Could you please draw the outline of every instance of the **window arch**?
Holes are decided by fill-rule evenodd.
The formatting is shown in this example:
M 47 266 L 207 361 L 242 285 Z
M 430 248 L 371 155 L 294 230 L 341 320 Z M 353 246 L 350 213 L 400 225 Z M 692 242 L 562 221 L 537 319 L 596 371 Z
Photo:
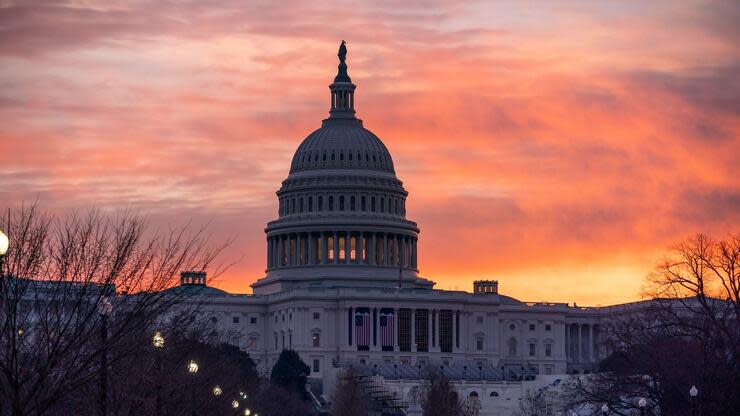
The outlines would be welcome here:
M 489 396 L 490 397 L 499 397 L 499 393 L 496 391 L 492 391 Z

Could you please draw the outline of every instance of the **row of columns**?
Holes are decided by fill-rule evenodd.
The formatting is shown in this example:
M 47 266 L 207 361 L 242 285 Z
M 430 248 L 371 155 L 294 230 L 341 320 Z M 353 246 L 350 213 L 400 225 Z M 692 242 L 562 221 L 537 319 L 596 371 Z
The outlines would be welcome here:
M 419 352 L 416 337 L 416 315 L 419 310 L 426 311 L 427 315 L 426 330 L 427 352 L 441 352 L 440 315 L 441 309 L 386 308 L 370 308 L 371 319 L 375 319 L 371 331 L 371 341 L 369 351 L 382 351 L 382 342 L 380 336 L 380 310 L 392 310 L 394 319 L 393 352 L 400 352 L 399 340 L 400 336 L 399 309 L 410 310 L 410 351 L 403 352 Z M 342 315 L 353 321 L 344 322 L 343 328 L 352 327 L 352 333 L 343 335 L 343 345 L 350 347 L 357 347 L 354 318 L 357 308 L 344 308 Z M 456 318 L 460 312 L 456 310 L 445 310 L 451 313 L 451 352 L 457 352 L 460 348 L 459 322 Z
M 340 87 L 332 87 L 331 102 L 331 110 L 354 110 L 354 93 L 353 88 L 349 87 L 342 88 Z
M 568 361 L 578 363 L 586 362 L 588 363 L 596 361 L 598 357 L 596 344 L 598 329 L 598 325 L 583 323 L 576 323 L 572 324 L 567 324 L 565 334 L 566 352 Z
M 387 266 L 400 266 L 413 269 L 417 269 L 417 238 L 408 235 L 387 233 L 351 231 L 333 231 L 331 232 L 312 232 L 283 234 L 268 237 L 267 261 L 268 269 L 309 265 L 346 264 L 361 264 Z

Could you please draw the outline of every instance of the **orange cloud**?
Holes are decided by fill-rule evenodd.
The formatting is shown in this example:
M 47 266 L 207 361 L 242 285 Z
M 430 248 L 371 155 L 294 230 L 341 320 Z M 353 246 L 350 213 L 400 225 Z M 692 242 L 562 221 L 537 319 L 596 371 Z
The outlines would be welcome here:
M 48 209 L 63 211 L 90 206 L 141 209 L 159 226 L 171 221 L 210 222 L 218 238 L 238 237 L 228 256 L 239 262 L 215 283 L 228 290 L 244 292 L 264 271 L 264 225 L 276 215 L 275 191 L 287 173 L 293 151 L 326 115 L 337 40 L 348 39 L 350 72 L 356 84 L 359 116 L 390 147 L 398 174 L 410 192 L 407 214 L 421 226 L 419 261 L 422 274 L 445 288 L 470 289 L 471 279 L 498 278 L 505 293 L 526 300 L 550 300 L 605 304 L 637 299 L 643 277 L 667 246 L 692 232 L 725 233 L 740 225 L 740 133 L 740 51 L 737 44 L 739 9 L 722 2 L 628 4 L 611 6 L 588 2 L 522 8 L 516 4 L 435 2 L 423 8 L 397 1 L 378 5 L 335 6 L 297 3 L 291 8 L 258 7 L 235 1 L 167 3 L 146 2 L 25 3 L 0 9 L 0 198 L 7 206 L 38 199 Z

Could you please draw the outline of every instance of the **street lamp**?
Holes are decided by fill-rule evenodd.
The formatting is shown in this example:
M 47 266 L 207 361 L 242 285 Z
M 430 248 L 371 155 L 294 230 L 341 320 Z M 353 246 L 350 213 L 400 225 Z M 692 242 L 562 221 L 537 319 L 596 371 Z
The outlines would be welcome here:
M 222 393 L 222 388 L 220 386 L 216 385 L 213 389 L 213 395 L 216 396 L 220 396 Z
M 3 274 L 3 269 L 2 267 L 3 263 L 3 259 L 5 255 L 7 252 L 9 245 L 9 239 L 7 235 L 0 229 L 0 276 L 4 275 Z
M 696 416 L 696 396 L 697 398 L 699 392 L 695 385 L 692 385 L 692 386 L 689 391 L 690 398 L 692 406 L 692 416 Z
M 608 404 L 603 404 L 603 407 L 602 405 L 601 410 L 602 414 L 607 415 L 609 409 L 607 405 Z
M 251 410 L 247 408 L 247 409 L 244 410 L 244 415 L 246 416 L 250 416 L 251 414 Z
M 193 360 L 191 360 L 188 365 L 188 372 L 194 375 L 198 372 L 199 368 L 198 364 Z
M 239 406 L 239 401 L 237 400 L 233 400 L 231 404 L 234 409 L 237 409 Z
M 194 376 L 196 375 L 199 369 L 198 365 L 194 360 L 190 360 L 189 364 L 188 365 L 188 372 Z M 195 407 L 195 396 L 192 391 L 191 394 L 191 411 L 193 416 L 197 415 L 196 414 Z
M 155 353 L 156 361 L 156 389 L 155 406 L 156 414 L 160 414 L 161 402 L 161 387 L 159 378 L 161 374 L 161 370 L 162 362 L 161 352 L 164 346 L 165 340 L 160 331 L 156 331 L 152 338 L 152 344 L 156 351 Z
M 640 409 L 640 414 L 643 416 L 645 415 L 645 409 L 647 405 L 647 400 L 644 398 L 640 398 L 638 402 L 638 405 Z
M 161 333 L 158 331 L 156 331 L 152 339 L 152 344 L 157 350 L 161 350 L 164 346 L 165 340 Z

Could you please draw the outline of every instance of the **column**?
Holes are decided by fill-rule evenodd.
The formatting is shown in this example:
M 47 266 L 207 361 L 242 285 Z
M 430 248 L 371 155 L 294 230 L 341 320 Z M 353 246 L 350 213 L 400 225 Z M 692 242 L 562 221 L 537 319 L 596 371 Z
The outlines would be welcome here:
M 397 246 L 399 255 L 398 262 L 401 267 L 404 265 L 404 261 L 405 257 L 404 253 L 405 243 L 405 237 L 401 235 L 399 239 L 398 237 L 398 242 Z
M 359 264 L 364 264 L 363 253 L 363 239 L 364 233 L 360 232 L 356 238 L 357 238 L 356 249 L 356 262 Z
M 570 343 L 569 338 L 570 338 L 569 334 L 569 330 L 570 326 L 567 324 L 565 324 L 565 334 L 564 338 L 565 350 L 565 354 L 566 360 L 567 362 L 570 358 Z
M 435 319 L 434 323 L 435 327 L 435 351 L 439 352 L 440 350 L 441 352 L 440 337 L 440 310 L 438 309 L 436 310 L 435 311 Z
M 339 260 L 339 249 L 338 236 L 338 232 L 334 232 L 333 235 L 333 251 L 334 257 L 333 262 L 334 264 L 338 264 Z
M 432 337 L 432 322 L 433 318 L 432 309 L 427 309 L 427 316 L 428 320 L 427 325 L 427 348 L 429 352 L 435 351 L 433 349 L 433 347 L 434 343 Z
M 412 259 L 411 257 L 412 264 L 412 268 L 415 269 L 417 268 L 417 241 L 416 239 L 412 239 Z
M 307 264 L 312 265 L 316 262 L 314 261 L 315 257 L 315 247 L 313 234 L 309 232 L 307 235 L 308 251 L 308 255 Z
M 320 256 L 318 262 L 320 264 L 326 264 L 326 240 L 325 236 L 323 232 L 319 232 L 319 242 L 318 240 L 319 245 L 318 248 Z
M 376 259 L 377 243 L 377 236 L 376 238 L 377 233 L 376 232 L 372 232 L 371 234 L 371 238 L 370 249 L 368 252 L 368 257 L 370 266 L 371 265 L 376 265 L 377 263 Z
M 383 242 L 383 246 L 384 258 L 382 264 L 385 265 L 391 264 L 390 263 L 388 256 L 389 251 L 388 238 L 388 234 L 384 232 Z
M 350 232 L 346 232 L 344 236 L 344 240 L 345 244 L 344 246 L 345 256 L 345 263 L 349 264 L 351 261 L 350 257 L 351 251 L 351 234 Z
M 416 309 L 411 308 L 411 349 L 412 353 L 417 351 L 416 339 L 415 335 L 416 329 L 415 321 L 416 313 Z
M 593 327 L 592 325 L 588 325 L 588 359 L 589 363 L 594 361 L 593 348 Z
M 304 264 L 305 258 L 303 258 L 303 253 L 304 245 L 302 235 L 302 233 L 298 233 L 296 236 L 296 265 L 300 265 Z
M 373 335 L 374 339 L 373 350 L 377 351 L 381 350 L 381 342 L 379 334 L 379 328 L 380 330 L 379 324 L 380 310 L 379 308 L 375 308 L 374 312 L 374 331 L 375 331 Z
M 272 265 L 272 256 L 271 258 L 272 252 L 272 240 L 268 236 L 267 241 L 267 268 L 270 269 Z
M 581 362 L 582 358 L 582 341 L 581 324 L 576 324 L 577 326 L 577 330 L 576 339 L 577 343 L 576 348 L 576 362 Z
M 457 352 L 457 340 L 456 336 L 457 332 L 457 327 L 456 310 L 452 310 L 452 352 Z
M 277 264 L 278 266 L 282 266 L 283 254 L 284 246 L 283 248 L 282 240 L 283 236 L 278 236 L 276 237 L 277 249 Z
M 399 324 L 398 307 L 393 309 L 394 315 L 394 328 L 393 339 L 394 351 L 397 352 L 399 351 L 398 339 L 399 329 L 400 325 Z

